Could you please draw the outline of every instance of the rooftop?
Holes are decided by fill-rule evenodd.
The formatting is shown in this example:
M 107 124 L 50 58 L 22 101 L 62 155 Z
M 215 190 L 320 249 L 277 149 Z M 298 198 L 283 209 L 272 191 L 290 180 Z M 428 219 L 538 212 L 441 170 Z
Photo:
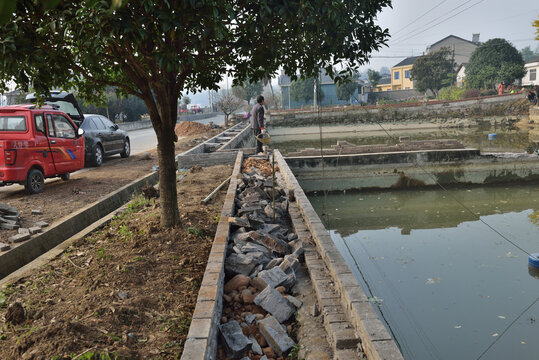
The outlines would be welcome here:
M 403 60 L 397 64 L 392 67 L 396 67 L 410 65 L 414 64 L 415 60 L 421 56 L 411 56 L 413 57 L 408 57 Z

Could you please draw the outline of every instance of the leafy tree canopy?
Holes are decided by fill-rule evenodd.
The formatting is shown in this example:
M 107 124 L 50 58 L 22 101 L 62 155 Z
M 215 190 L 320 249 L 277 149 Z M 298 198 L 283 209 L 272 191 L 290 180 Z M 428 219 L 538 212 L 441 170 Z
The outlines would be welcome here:
M 251 82 L 247 79 L 241 85 L 233 86 L 232 90 L 235 96 L 248 102 L 252 99 L 255 98 L 263 92 L 263 86 L 262 81 Z
M 467 87 L 472 88 L 492 88 L 497 83 L 504 81 L 509 84 L 513 83 L 516 80 L 521 78 L 525 75 L 524 62 L 522 56 L 515 47 L 504 39 L 496 38 L 488 41 L 478 46 L 472 54 L 465 70 Z
M 300 78 L 293 82 L 290 87 L 290 96 L 292 100 L 299 102 L 304 101 L 302 102 L 308 103 L 314 99 L 314 78 Z M 324 94 L 321 88 L 319 81 L 317 79 L 317 102 L 321 102 L 324 98 Z
M 411 73 L 412 78 L 414 82 L 414 86 L 418 91 L 423 92 L 430 90 L 436 95 L 441 88 L 447 86 L 451 85 L 455 76 L 454 71 L 454 63 L 451 56 L 451 51 L 447 48 L 443 48 L 438 51 L 420 57 L 415 60 Z
M 341 82 L 336 84 L 336 94 L 338 99 L 345 101 L 350 101 L 352 96 L 354 96 L 360 85 L 356 82 L 359 78 L 360 73 L 356 73 L 351 77 L 347 78 L 346 81 Z
M 188 105 L 192 102 L 191 101 L 190 97 L 186 95 L 181 98 L 182 104 L 187 105 Z
M 380 80 L 382 76 L 381 73 L 377 71 L 372 69 L 368 69 L 367 73 L 371 89 L 371 91 L 375 91 L 374 90 L 379 83 Z
M 531 50 L 531 46 L 527 46 L 520 50 L 520 53 L 525 63 L 527 62 L 536 56 L 538 56 L 539 54 L 539 46 L 535 51 Z
M 174 226 L 179 220 L 177 201 L 174 154 L 174 129 L 177 119 L 177 100 L 184 91 L 195 92 L 205 89 L 217 89 L 223 73 L 228 73 L 240 85 L 247 77 L 253 81 L 275 75 L 280 67 L 295 80 L 298 72 L 307 77 L 316 76 L 321 68 L 338 79 L 341 73 L 349 73 L 366 62 L 370 53 L 386 43 L 390 33 L 375 24 L 375 17 L 382 8 L 391 4 L 391 0 L 330 0 L 322 2 L 307 0 L 273 0 L 240 2 L 232 0 L 165 1 L 141 0 L 120 1 L 116 0 L 53 0 L 55 8 L 43 5 L 49 1 L 18 0 L 8 20 L 0 26 L 0 57 L 0 87 L 5 88 L 12 80 L 23 90 L 31 86 L 37 94 L 47 94 L 52 87 L 74 90 L 90 101 L 103 101 L 106 86 L 114 86 L 120 93 L 137 96 L 145 102 L 158 139 L 158 150 L 160 183 L 161 221 L 164 226 Z M 343 65 L 341 71 L 333 73 L 335 63 Z
M 84 102 L 80 105 L 83 113 L 88 113 L 99 114 L 107 117 L 114 122 L 128 122 L 139 121 L 142 115 L 148 112 L 146 105 L 140 98 L 133 96 L 120 96 L 115 92 L 113 88 L 108 88 L 105 94 L 105 103 L 101 106 L 96 105 Z

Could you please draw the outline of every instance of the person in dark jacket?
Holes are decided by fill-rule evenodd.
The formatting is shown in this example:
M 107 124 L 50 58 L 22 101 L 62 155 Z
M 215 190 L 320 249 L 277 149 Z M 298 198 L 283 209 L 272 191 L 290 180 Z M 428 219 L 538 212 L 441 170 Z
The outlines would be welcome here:
M 255 137 L 262 133 L 263 134 L 265 133 L 264 124 L 264 97 L 260 95 L 257 98 L 257 104 L 255 104 L 251 112 L 252 117 L 251 118 L 251 126 L 253 133 Z M 262 151 L 262 143 L 256 139 L 256 154 L 261 153 Z

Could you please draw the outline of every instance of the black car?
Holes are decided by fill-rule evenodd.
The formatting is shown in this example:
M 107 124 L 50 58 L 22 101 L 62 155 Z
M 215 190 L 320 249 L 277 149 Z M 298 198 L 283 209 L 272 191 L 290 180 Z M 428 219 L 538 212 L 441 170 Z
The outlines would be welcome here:
M 130 141 L 127 132 L 121 129 L 115 124 L 105 117 L 101 115 L 89 114 L 84 114 L 84 119 L 80 127 L 84 130 L 86 164 L 92 164 L 96 166 L 101 166 L 104 157 L 116 154 L 120 154 L 121 158 L 127 158 L 130 154 Z

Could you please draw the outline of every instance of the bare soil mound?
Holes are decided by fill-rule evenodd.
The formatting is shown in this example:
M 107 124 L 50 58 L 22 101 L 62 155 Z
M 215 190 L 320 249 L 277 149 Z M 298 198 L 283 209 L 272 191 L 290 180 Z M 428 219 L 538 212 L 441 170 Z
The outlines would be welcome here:
M 197 122 L 183 121 L 176 125 L 175 132 L 178 137 L 188 136 L 206 133 L 211 130 L 211 127 Z

